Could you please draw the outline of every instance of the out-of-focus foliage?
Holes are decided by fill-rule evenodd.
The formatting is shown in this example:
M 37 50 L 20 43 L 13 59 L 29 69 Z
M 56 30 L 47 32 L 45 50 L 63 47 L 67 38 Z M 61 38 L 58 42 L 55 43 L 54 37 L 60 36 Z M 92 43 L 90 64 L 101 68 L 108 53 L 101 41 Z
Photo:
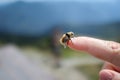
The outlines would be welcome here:
M 99 78 L 99 74 L 98 74 L 101 69 L 102 65 L 103 64 L 92 64 L 94 65 L 87 64 L 89 65 L 77 66 L 76 69 L 79 70 L 81 72 L 82 72 L 89 77 L 89 80 L 98 80 Z

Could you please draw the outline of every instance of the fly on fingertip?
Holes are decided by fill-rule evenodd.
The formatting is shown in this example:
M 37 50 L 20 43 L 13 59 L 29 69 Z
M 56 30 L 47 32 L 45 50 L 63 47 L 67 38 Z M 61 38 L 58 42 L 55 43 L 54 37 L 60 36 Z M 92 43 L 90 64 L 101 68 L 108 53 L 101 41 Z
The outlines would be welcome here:
M 68 41 L 72 39 L 71 38 L 75 37 L 74 36 L 74 32 L 68 32 L 64 34 L 63 34 L 61 38 L 60 39 L 60 40 L 61 45 L 65 46 L 63 47 L 66 48 L 67 44 Z

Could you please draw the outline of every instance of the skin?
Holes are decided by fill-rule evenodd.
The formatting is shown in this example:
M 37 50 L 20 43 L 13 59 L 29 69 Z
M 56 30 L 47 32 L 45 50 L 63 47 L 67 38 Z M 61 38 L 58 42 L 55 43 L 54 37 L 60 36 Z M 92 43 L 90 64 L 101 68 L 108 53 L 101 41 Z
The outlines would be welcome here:
M 104 60 L 105 64 L 104 62 L 103 68 L 100 72 L 99 74 L 100 76 L 100 80 L 120 80 L 120 44 L 116 42 L 112 41 L 101 40 L 99 39 L 88 37 L 77 37 L 73 38 L 70 38 L 72 39 L 67 42 L 68 47 L 74 50 L 83 51 L 87 52 L 92 55 L 99 59 Z

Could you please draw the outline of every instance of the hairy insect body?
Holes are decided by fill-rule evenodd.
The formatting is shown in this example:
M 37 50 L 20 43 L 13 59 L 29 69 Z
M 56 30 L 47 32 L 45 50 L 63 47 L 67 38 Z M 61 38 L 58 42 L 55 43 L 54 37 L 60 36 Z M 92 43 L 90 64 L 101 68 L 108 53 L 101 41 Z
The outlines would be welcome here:
M 70 40 L 72 40 L 70 39 L 74 37 L 74 33 L 72 32 L 67 32 L 66 34 L 62 34 L 64 35 L 60 38 L 60 42 L 64 47 L 65 48 L 66 48 L 67 42 Z

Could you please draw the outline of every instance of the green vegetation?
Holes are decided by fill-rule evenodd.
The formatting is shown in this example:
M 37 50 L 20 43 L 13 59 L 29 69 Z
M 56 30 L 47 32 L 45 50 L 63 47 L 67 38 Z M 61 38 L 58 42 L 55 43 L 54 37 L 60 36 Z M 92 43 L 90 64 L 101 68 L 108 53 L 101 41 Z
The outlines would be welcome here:
M 89 55 L 84 52 L 81 52 L 72 50 L 67 47 L 68 48 L 62 48 L 62 57 L 66 58 L 77 57 L 85 57 Z
M 99 80 L 99 71 L 101 70 L 102 64 L 95 64 L 91 65 L 93 64 L 90 64 L 86 65 L 78 66 L 75 68 L 84 74 L 89 77 L 89 80 Z
M 46 35 L 33 37 L 34 36 L 23 36 L 11 34 L 0 34 L 1 38 L 0 36 L 0 44 L 14 43 L 15 44 L 19 46 L 33 46 L 37 48 L 37 47 L 41 48 L 45 49 L 43 48 L 48 48 L 50 44 L 50 36 Z

